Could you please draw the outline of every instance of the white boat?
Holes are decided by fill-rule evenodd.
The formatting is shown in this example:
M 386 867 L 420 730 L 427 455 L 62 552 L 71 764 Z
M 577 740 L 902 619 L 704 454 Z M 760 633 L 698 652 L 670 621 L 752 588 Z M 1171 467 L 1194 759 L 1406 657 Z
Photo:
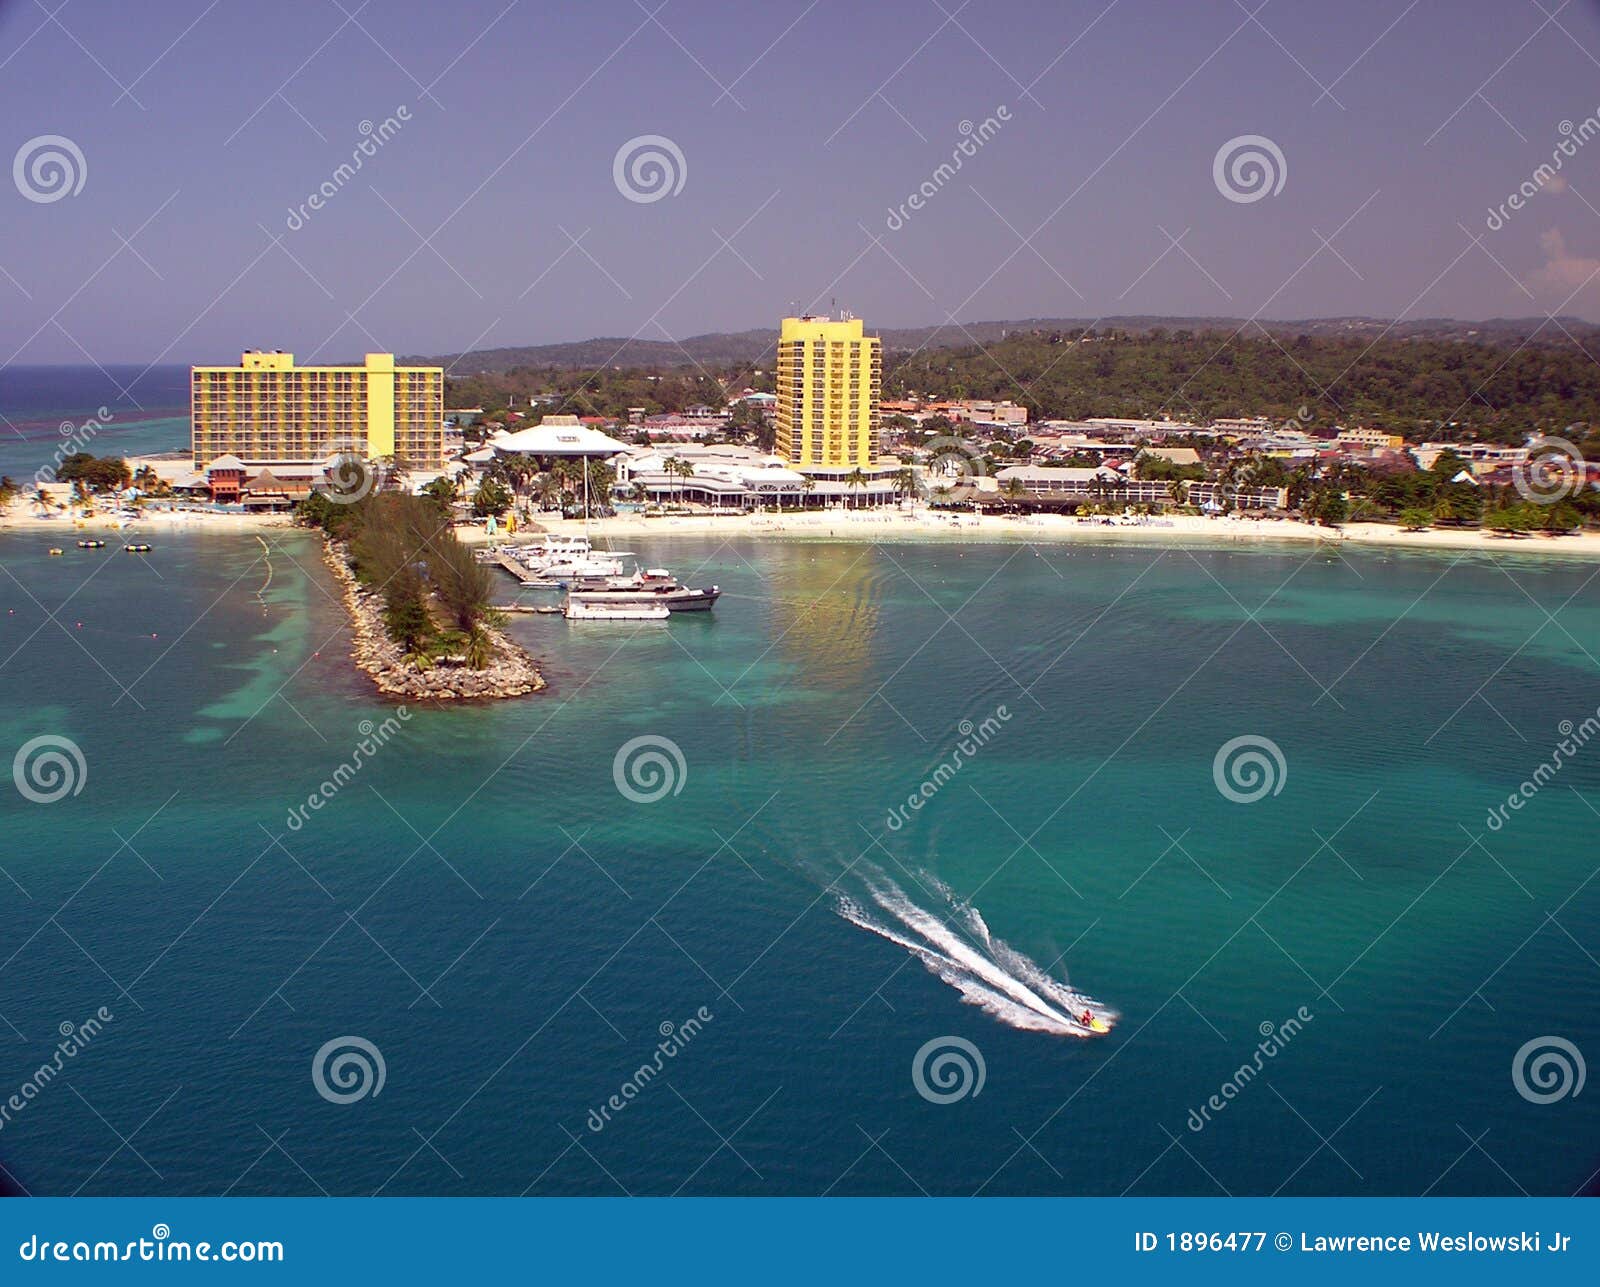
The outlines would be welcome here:
M 668 583 L 634 588 L 573 588 L 568 597 L 594 605 L 621 606 L 660 604 L 672 612 L 709 611 L 721 594 L 720 587 L 690 588 L 669 579 Z
M 530 570 L 541 578 L 560 583 L 623 576 L 624 566 L 620 558 L 604 553 L 591 553 L 581 556 L 562 558 Z
M 569 598 L 563 614 L 570 620 L 628 621 L 666 621 L 670 614 L 666 605 L 658 603 L 636 603 L 624 604 L 587 602 L 581 599 Z

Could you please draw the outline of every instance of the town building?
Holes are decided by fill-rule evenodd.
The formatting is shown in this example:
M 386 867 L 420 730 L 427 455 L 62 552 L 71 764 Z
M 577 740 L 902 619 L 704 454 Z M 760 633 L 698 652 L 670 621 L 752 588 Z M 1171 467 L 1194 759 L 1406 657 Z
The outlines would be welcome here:
M 1486 443 L 1461 443 L 1430 441 L 1423 443 L 1412 452 L 1420 468 L 1427 470 L 1432 468 L 1441 455 L 1449 451 L 1468 462 L 1473 473 L 1480 476 L 1505 467 L 1513 467 L 1526 461 L 1529 454 L 1528 448 Z
M 1176 482 L 1131 479 L 1104 464 L 1094 468 L 1092 467 L 1011 466 L 996 473 L 995 478 L 1004 492 L 1015 481 L 1030 495 L 1077 499 L 1115 505 L 1149 505 L 1165 507 L 1175 504 L 1174 489 L 1183 497 L 1182 503 L 1212 510 L 1227 508 L 1273 510 L 1286 508 L 1286 488 L 1238 487 L 1215 482 Z
M 191 453 L 198 470 L 220 457 L 231 455 L 248 467 L 319 462 L 344 454 L 403 462 L 411 470 L 437 471 L 443 468 L 443 368 L 396 366 L 393 354 L 368 354 L 362 366 L 296 366 L 292 353 L 256 351 L 243 353 L 239 366 L 196 366 L 191 368 Z
M 1404 436 L 1381 430 L 1370 429 L 1341 429 L 1335 439 L 1335 446 L 1342 448 L 1364 450 L 1382 449 L 1387 450 L 1401 450 L 1404 446 Z
M 835 472 L 869 468 L 877 464 L 881 373 L 881 340 L 864 335 L 862 320 L 846 316 L 838 320 L 811 315 L 782 319 L 777 354 L 776 446 L 779 454 L 794 468 Z

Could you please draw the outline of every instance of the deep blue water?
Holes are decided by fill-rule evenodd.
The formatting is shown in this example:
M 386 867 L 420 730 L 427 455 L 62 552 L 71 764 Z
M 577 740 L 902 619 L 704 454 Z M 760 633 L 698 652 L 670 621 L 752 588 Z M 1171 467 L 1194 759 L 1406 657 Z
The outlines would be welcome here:
M 41 533 L 0 533 L 0 751 L 46 733 L 72 739 L 88 769 L 79 794 L 37 805 L 7 786 L 0 900 L 0 1092 L 30 1080 L 60 1029 L 106 1007 L 115 1018 L 0 1129 L 0 1166 L 41 1193 L 1420 1193 L 1573 1193 L 1600 1167 L 1600 1099 L 1592 1091 L 1540 1105 L 1517 1094 L 1512 1059 L 1528 1040 L 1554 1036 L 1600 1052 L 1600 880 L 1594 880 L 1600 744 L 1585 747 L 1496 832 L 1485 816 L 1600 704 L 1595 568 L 1569 559 L 1086 544 L 1053 547 L 653 541 L 639 554 L 726 588 L 714 616 L 639 629 L 520 617 L 511 628 L 547 664 L 548 693 L 491 707 L 418 712 L 297 831 L 288 812 L 353 756 L 362 724 L 394 716 L 348 665 L 344 619 L 309 536 L 277 532 L 268 558 L 251 535 L 164 534 L 148 558 L 77 550 L 49 559 Z M 936 880 L 977 909 L 994 935 L 1122 1014 L 1113 1035 L 1094 1041 L 1023 1030 L 970 1004 L 904 948 L 839 916 L 839 890 L 866 908 L 887 880 L 972 937 Z M 316 1093 L 312 1056 L 343 1035 L 371 1041 L 385 1063 L 382 1093 L 340 1106 Z M 645 734 L 672 740 L 685 758 L 680 792 L 646 805 L 625 799 L 612 775 L 619 747 Z M 1285 760 L 1279 793 L 1242 805 L 1218 792 L 1213 756 L 1238 735 L 1271 739 Z M 912 1060 L 931 1039 L 968 1040 L 984 1061 L 982 1093 L 939 1105 L 916 1092 Z M 981 722 L 1010 716 L 898 831 L 886 817 L 950 758 L 961 721 Z M 597 1131 L 591 1117 L 700 1006 L 713 1017 Z M 1312 1015 L 1243 1083 L 1264 1028 Z M 1237 1092 L 1196 1131 L 1190 1115 L 1231 1080 Z
M 187 366 L 12 366 L 0 369 L 0 472 L 25 483 L 40 467 L 50 464 L 59 443 L 70 437 L 82 441 L 82 449 L 101 455 L 147 454 L 184 449 L 189 441 Z M 92 418 L 98 423 L 89 436 L 82 437 L 83 425 Z

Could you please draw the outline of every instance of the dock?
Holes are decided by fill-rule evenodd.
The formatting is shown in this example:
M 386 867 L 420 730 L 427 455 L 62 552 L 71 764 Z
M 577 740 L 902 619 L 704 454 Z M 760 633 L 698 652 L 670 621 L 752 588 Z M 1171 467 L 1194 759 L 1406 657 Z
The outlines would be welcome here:
M 521 584 L 529 579 L 527 570 L 517 563 L 507 555 L 496 552 L 491 557 L 489 561 L 509 574 Z

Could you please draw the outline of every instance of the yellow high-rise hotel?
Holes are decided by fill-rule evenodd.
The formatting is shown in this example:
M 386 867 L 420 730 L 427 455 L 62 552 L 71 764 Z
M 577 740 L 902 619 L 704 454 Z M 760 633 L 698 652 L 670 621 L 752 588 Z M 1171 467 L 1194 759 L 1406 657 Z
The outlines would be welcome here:
M 869 469 L 878 462 L 879 403 L 881 379 L 881 340 L 864 335 L 862 320 L 848 317 L 838 320 L 810 315 L 782 319 L 777 354 L 776 393 L 776 444 L 778 453 L 801 472 L 829 474 Z
M 399 460 L 415 470 L 437 470 L 443 467 L 443 370 L 439 367 L 398 367 L 392 354 L 367 354 L 363 366 L 296 366 L 291 353 L 255 351 L 243 353 L 239 366 L 196 366 L 191 369 L 192 456 L 197 470 L 228 454 L 249 465 L 320 462 L 340 453 Z

